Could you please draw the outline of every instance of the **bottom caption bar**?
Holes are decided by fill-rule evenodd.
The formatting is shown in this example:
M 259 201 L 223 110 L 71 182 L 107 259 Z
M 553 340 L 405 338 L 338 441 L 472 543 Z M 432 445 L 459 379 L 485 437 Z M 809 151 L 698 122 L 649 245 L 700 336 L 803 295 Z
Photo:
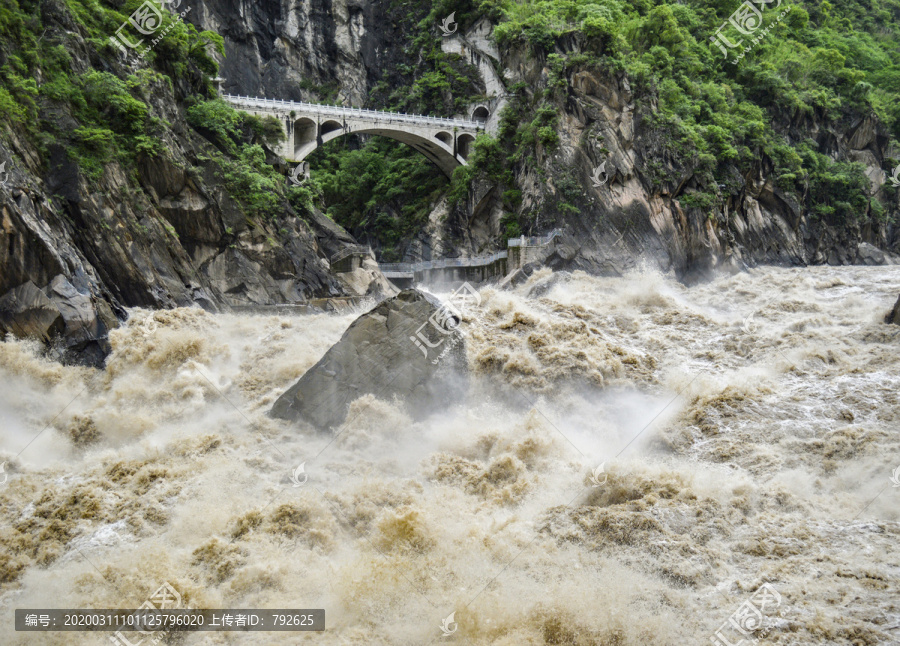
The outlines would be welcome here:
M 116 632 L 139 631 L 143 633 L 163 631 L 325 631 L 325 609 L 246 609 L 242 610 L 220 609 L 141 609 L 15 609 L 15 631 L 55 631 Z M 123 644 L 129 643 L 123 636 L 119 636 Z

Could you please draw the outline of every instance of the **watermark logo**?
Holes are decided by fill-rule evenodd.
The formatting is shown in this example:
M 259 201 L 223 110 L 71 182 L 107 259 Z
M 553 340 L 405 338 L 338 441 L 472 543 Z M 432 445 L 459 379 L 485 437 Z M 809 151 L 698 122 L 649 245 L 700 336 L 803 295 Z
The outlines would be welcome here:
M 754 316 L 758 313 L 758 309 L 746 317 L 744 319 L 742 323 L 742 330 L 747 334 L 751 334 L 758 329 L 758 324 L 754 320 Z
M 900 487 L 900 465 L 893 472 L 889 480 L 893 483 L 892 487 L 896 488 Z
M 0 163 L 0 187 L 6 188 L 6 184 L 10 175 L 5 170 L 6 161 L 2 163 Z
M 130 26 L 135 31 L 144 36 L 154 35 L 159 30 L 163 23 L 162 8 L 169 4 L 173 10 L 180 6 L 182 0 L 161 0 L 157 3 L 145 0 L 118 29 L 115 33 L 115 37 L 111 36 L 110 41 L 121 53 L 127 56 L 129 50 L 138 49 L 146 40 L 141 38 L 135 42 L 131 40 L 127 34 L 126 28 Z M 177 20 L 173 21 L 167 28 L 154 37 L 142 52 L 137 55 L 142 59 L 178 22 L 182 22 L 185 16 L 192 9 L 188 8 L 176 15 Z
M 160 610 L 165 610 L 181 608 L 182 596 L 169 582 L 164 582 L 136 611 L 133 616 L 137 619 L 133 625 L 162 625 L 141 618 Z M 118 646 L 140 646 L 144 644 L 143 638 L 135 642 L 130 641 L 120 630 L 108 639 Z M 149 635 L 151 638 L 147 645 L 158 644 L 164 639 L 169 631 L 164 630 L 155 632 L 139 631 L 142 635 Z
M 457 29 L 457 25 L 454 21 L 455 15 L 455 11 L 445 18 L 439 28 L 440 28 L 444 37 L 449 36 L 455 33 Z M 452 30 L 450 28 L 452 24 Z
M 458 625 L 455 621 L 455 611 L 442 620 L 442 623 L 440 627 L 445 637 L 451 635 L 457 631 Z
M 607 182 L 609 178 L 606 172 L 605 168 L 607 161 L 605 161 L 598 166 L 599 167 L 594 168 L 592 177 L 591 177 L 594 187 L 601 187 Z M 600 177 L 601 173 L 603 175 L 602 180 Z
M 299 465 L 292 473 L 292 475 L 290 479 L 292 483 L 294 488 L 302 486 L 307 482 L 308 478 L 308 474 L 305 473 L 305 462 Z
M 900 164 L 894 170 L 893 175 L 889 179 L 892 185 L 896 187 L 900 187 Z M 2 165 L 0 165 L 0 172 L 2 172 Z M 1 180 L 0 184 L 4 184 Z
M 295 186 L 299 186 L 302 184 L 303 180 L 309 178 L 309 166 L 308 162 L 300 162 L 292 171 L 288 179 L 289 183 Z
M 598 487 L 603 485 L 607 482 L 608 478 L 608 474 L 604 472 L 605 463 L 606 462 L 602 463 L 592 471 L 592 474 L 589 479 L 592 483 L 591 487 Z M 600 479 L 601 475 L 603 478 L 602 482 Z
M 161 4 L 159 9 L 147 0 L 131 15 L 128 21 L 137 31 L 144 35 L 149 35 L 155 32 L 162 24 L 163 18 L 161 10 Z
M 422 352 L 424 357 L 428 358 L 430 349 L 435 349 L 444 344 L 447 338 L 441 338 L 452 334 L 459 326 L 462 320 L 462 314 L 456 305 L 467 306 L 471 303 L 476 307 L 481 304 L 481 297 L 477 290 L 466 282 L 456 290 L 452 292 L 447 302 L 442 304 L 416 331 L 416 335 L 409 337 Z M 458 342 L 458 336 L 450 343 L 432 363 L 435 364 L 447 354 Z M 429 325 L 439 334 L 433 340 L 422 329 Z
M 780 595 L 771 584 L 765 583 L 753 593 L 750 599 L 744 602 L 714 634 L 711 638 L 712 643 L 718 646 L 742 646 L 745 642 L 744 637 L 750 637 L 751 643 L 757 643 L 759 639 L 751 637 L 751 633 L 755 632 L 762 627 L 764 616 L 781 605 L 782 599 Z M 739 640 L 735 642 L 728 640 L 730 638 Z
M 158 328 L 158 325 L 153 314 L 149 314 L 142 322 L 140 327 L 144 336 L 147 337 L 155 333 Z
M 758 322 L 754 320 L 754 317 L 771 304 L 775 299 L 773 296 L 765 300 L 761 306 L 756 309 L 743 319 L 742 324 L 742 330 L 747 334 L 751 334 L 757 331 L 760 326 Z
M 4 484 L 6 483 L 8 479 L 8 475 L 5 471 L 5 467 L 7 463 L 7 462 L 4 461 L 0 466 L 0 474 L 2 474 L 2 480 L 0 480 L 0 485 Z M 898 471 L 900 471 L 900 468 L 898 468 Z
M 776 19 L 773 23 L 758 33 L 756 33 L 763 24 L 762 12 L 766 9 L 763 5 L 771 5 L 776 0 L 746 0 L 738 8 L 719 28 L 709 40 L 722 51 L 724 58 L 728 59 L 728 49 L 738 49 L 744 42 L 743 38 L 733 43 L 722 31 L 730 26 L 744 36 L 754 36 L 749 40 L 754 45 L 747 45 L 742 53 L 730 62 L 735 65 L 760 42 L 775 25 L 779 23 L 790 10 L 790 7 L 786 8 Z M 781 0 L 777 0 L 776 9 L 781 6 Z

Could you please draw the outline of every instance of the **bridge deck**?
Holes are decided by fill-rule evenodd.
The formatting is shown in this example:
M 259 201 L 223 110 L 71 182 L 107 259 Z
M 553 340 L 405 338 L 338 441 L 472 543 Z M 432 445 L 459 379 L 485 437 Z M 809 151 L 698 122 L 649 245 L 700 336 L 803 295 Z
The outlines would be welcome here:
M 245 105 L 260 108 L 280 108 L 297 112 L 353 118 L 368 118 L 376 120 L 389 119 L 424 125 L 433 125 L 463 128 L 469 130 L 484 130 L 484 122 L 391 112 L 358 108 L 351 108 L 310 103 L 223 94 L 221 98 L 238 105 Z

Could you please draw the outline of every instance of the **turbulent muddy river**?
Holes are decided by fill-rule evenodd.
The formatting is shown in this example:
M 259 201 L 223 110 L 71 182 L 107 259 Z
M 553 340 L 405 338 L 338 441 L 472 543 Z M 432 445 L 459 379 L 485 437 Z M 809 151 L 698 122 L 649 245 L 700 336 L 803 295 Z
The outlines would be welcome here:
M 326 632 L 122 634 L 133 643 L 234 644 L 310 643 L 323 644 L 623 645 L 670 644 L 861 644 L 900 643 L 900 480 L 900 389 L 900 328 L 882 323 L 900 288 L 900 267 L 821 267 L 801 269 L 764 268 L 690 288 L 649 270 L 617 279 L 539 272 L 512 292 L 484 286 L 480 304 L 464 310 L 463 330 L 471 376 L 466 403 L 413 422 L 401 401 L 363 396 L 353 404 L 344 425 L 331 435 L 266 416 L 274 401 L 325 353 L 359 314 L 295 316 L 211 315 L 197 309 L 132 313 L 128 324 L 110 334 L 114 350 L 104 371 L 58 365 L 24 342 L 0 343 L 0 461 L 0 599 L 4 644 L 109 644 L 112 633 L 14 633 L 13 608 L 137 608 L 166 583 L 192 608 L 325 608 Z

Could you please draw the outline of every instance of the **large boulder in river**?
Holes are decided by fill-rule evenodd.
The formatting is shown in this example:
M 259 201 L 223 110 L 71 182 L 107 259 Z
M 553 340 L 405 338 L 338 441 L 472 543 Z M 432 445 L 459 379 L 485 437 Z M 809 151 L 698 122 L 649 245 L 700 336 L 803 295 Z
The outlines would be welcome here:
M 276 401 L 270 413 L 272 417 L 292 420 L 303 419 L 323 430 L 339 424 L 345 419 L 350 403 L 367 393 L 385 400 L 400 399 L 414 418 L 421 418 L 439 408 L 462 399 L 467 387 L 467 368 L 464 339 L 457 327 L 460 321 L 459 312 L 452 303 L 442 304 L 437 298 L 409 288 L 384 301 L 352 323 L 337 344 L 293 386 Z
M 885 322 L 900 325 L 900 296 L 894 306 L 892 310 L 886 317 Z

